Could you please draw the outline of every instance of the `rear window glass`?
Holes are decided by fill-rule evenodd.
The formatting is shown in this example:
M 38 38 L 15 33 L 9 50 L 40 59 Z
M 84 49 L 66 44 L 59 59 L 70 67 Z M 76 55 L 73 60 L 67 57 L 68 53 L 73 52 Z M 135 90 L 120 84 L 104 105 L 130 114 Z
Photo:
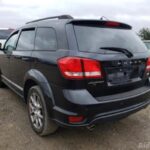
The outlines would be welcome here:
M 7 39 L 11 33 L 13 31 L 11 30 L 0 30 L 0 39 Z
M 89 26 L 85 26 L 75 25 L 74 27 L 78 44 L 79 49 L 80 51 L 91 52 L 99 53 L 102 51 L 101 47 L 114 47 L 126 49 L 130 51 L 131 52 L 142 52 L 147 50 L 146 47 L 137 35 L 131 30 L 124 29 L 106 28 L 97 27 Z

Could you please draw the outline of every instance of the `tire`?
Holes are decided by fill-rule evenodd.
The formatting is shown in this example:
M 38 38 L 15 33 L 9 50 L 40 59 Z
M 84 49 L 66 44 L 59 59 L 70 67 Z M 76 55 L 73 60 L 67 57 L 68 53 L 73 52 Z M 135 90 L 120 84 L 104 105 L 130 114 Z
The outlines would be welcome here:
M 44 97 L 42 92 L 39 86 L 34 86 L 32 87 L 31 87 L 28 93 L 27 101 L 28 113 L 29 118 L 32 128 L 37 134 L 41 136 L 45 136 L 53 133 L 58 129 L 58 125 L 56 125 L 50 118 L 47 109 Z
M 2 81 L 0 81 L 0 87 L 1 89 L 4 85 Z
M 0 79 L 0 88 L 2 88 L 6 87 L 6 86 Z

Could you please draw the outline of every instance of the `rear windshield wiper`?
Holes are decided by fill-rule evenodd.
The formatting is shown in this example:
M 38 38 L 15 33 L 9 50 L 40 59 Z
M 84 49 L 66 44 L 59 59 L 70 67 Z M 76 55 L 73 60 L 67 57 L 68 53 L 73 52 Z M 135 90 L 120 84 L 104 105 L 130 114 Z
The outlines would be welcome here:
M 134 56 L 133 55 L 129 50 L 123 48 L 113 47 L 101 47 L 100 49 L 110 50 L 111 51 L 115 51 L 123 53 L 128 57 L 130 58 Z

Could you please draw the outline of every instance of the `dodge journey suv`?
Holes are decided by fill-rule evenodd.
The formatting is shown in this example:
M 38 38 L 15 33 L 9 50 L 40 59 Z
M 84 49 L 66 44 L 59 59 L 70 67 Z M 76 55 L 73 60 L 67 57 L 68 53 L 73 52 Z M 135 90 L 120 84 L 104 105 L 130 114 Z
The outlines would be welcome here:
M 38 135 L 43 136 L 55 132 L 59 126 L 68 127 L 88 127 L 99 122 L 106 121 L 123 118 L 144 108 L 150 103 L 150 52 L 136 34 L 132 30 L 131 26 L 123 23 L 112 21 L 75 19 L 68 15 L 45 18 L 29 22 L 24 26 L 14 31 L 7 40 L 3 48 L 0 53 L 0 81 L 1 85 L 4 83 L 22 97 L 27 104 L 29 120 L 33 129 Z

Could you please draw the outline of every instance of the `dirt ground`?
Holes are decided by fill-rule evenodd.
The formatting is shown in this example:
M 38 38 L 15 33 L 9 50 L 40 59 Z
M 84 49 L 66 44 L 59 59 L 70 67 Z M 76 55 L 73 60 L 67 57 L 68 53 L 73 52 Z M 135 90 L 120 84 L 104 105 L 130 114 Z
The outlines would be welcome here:
M 4 89 L 0 89 L 0 150 L 132 150 L 143 149 L 150 150 L 150 107 L 139 112 L 123 120 L 117 122 L 98 125 L 95 130 L 91 132 L 86 129 L 60 129 L 56 134 L 46 137 L 42 138 L 36 135 L 32 130 L 29 123 L 27 115 L 26 106 L 23 101 L 10 90 L 6 88 Z

